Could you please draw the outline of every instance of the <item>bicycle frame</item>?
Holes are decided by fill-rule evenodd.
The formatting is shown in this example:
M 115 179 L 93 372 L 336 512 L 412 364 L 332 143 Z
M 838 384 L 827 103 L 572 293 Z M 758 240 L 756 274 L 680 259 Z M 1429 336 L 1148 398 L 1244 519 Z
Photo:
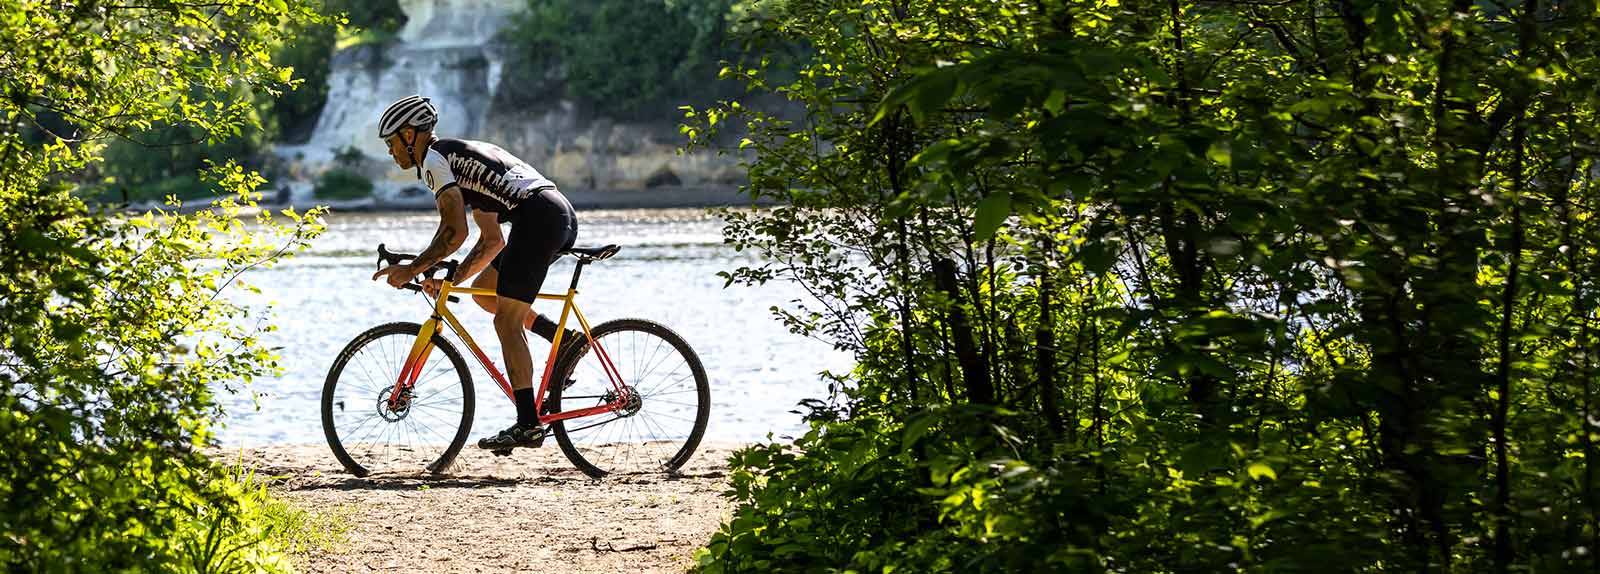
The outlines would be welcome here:
M 535 397 L 535 407 L 540 425 L 614 411 L 622 408 L 629 400 L 629 390 L 606 352 L 593 337 L 589 324 L 574 302 L 577 292 L 575 276 L 574 285 L 564 294 L 540 293 L 535 297 L 539 300 L 562 301 L 563 305 L 555 336 Z M 568 411 L 545 414 L 542 402 L 548 388 L 567 323 L 569 314 L 576 318 L 612 385 L 616 398 L 604 404 Z M 422 326 L 399 375 L 389 399 L 391 406 L 398 404 L 403 391 L 414 386 L 433 346 L 430 338 L 439 331 L 440 323 L 448 325 L 466 345 L 475 357 L 501 388 L 509 400 L 514 400 L 513 388 L 504 374 L 500 372 L 446 306 L 452 294 L 487 296 L 496 296 L 494 289 L 458 288 L 446 279 L 442 284 L 432 315 Z

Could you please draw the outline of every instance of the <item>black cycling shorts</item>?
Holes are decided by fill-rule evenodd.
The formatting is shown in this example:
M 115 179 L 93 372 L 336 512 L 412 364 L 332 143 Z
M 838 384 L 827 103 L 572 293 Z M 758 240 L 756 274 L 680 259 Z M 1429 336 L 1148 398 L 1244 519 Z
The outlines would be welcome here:
M 533 304 L 550 267 L 561 251 L 573 247 L 577 234 L 577 220 L 571 204 L 555 188 L 548 188 L 525 201 L 509 214 L 507 220 L 512 224 L 507 243 L 490 265 L 498 272 L 496 295 Z

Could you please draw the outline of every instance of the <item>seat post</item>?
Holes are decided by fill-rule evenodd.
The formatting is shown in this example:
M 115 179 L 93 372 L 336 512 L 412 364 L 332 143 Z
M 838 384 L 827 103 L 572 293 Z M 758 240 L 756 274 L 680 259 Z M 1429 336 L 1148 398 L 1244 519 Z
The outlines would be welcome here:
M 588 262 L 588 261 L 582 258 L 578 258 L 571 282 L 570 289 L 575 290 L 578 284 L 583 269 Z

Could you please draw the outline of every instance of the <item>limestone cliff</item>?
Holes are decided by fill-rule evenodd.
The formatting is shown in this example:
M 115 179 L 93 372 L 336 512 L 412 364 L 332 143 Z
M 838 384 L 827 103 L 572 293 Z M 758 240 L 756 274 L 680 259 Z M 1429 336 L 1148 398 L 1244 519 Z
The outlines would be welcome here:
M 308 198 L 315 176 L 339 165 L 371 176 L 381 198 L 415 197 L 420 190 L 414 173 L 394 168 L 376 134 L 378 116 L 389 102 L 413 92 L 430 97 L 441 110 L 440 136 L 492 141 L 531 163 L 566 190 L 636 190 L 659 186 L 722 187 L 737 185 L 743 177 L 736 158 L 703 153 L 679 155 L 675 151 L 684 141 L 676 131 L 674 111 L 668 106 L 659 122 L 621 122 L 584 113 L 578 104 L 545 96 L 560 93 L 543 84 L 560 81 L 560 70 L 552 70 L 540 81 L 505 82 L 502 74 L 511 50 L 496 39 L 523 4 L 522 0 L 401 0 L 409 21 L 393 41 L 352 47 L 334 54 L 330 63 L 329 95 L 310 141 L 276 149 L 285 166 L 273 186 L 290 190 L 296 199 Z

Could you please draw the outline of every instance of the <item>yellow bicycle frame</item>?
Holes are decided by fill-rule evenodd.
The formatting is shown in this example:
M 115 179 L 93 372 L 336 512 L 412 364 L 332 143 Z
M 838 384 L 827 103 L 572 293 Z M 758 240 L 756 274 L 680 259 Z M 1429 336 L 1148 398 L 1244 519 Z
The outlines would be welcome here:
M 556 332 L 535 397 L 536 409 L 541 424 L 613 411 L 627 405 L 629 391 L 608 355 L 593 337 L 590 325 L 575 304 L 577 289 L 573 286 L 564 294 L 540 293 L 535 296 L 539 300 L 562 301 L 563 305 Z M 569 314 L 576 318 L 612 385 L 616 398 L 604 404 L 572 411 L 544 414 L 542 402 L 547 391 L 561 344 Z M 509 399 L 514 399 L 513 389 L 505 375 L 498 370 L 448 308 L 447 303 L 452 295 L 497 296 L 493 289 L 471 288 L 458 288 L 446 279 L 442 284 L 431 318 L 423 323 L 391 394 L 391 404 L 399 403 L 402 391 L 414 385 L 432 349 L 432 336 L 438 332 L 440 323 L 448 324 L 497 383 Z

